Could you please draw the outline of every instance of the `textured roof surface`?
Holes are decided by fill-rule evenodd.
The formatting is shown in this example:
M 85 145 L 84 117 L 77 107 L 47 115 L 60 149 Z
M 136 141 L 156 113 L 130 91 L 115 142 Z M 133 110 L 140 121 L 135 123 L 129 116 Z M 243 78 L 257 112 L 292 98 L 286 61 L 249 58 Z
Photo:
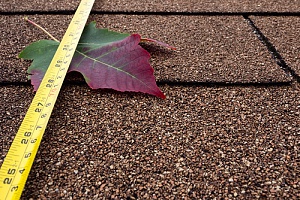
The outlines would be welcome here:
M 252 30 L 242 16 L 154 16 L 144 15 L 140 16 L 134 15 L 91 15 L 90 20 L 94 20 L 98 23 L 98 27 L 107 28 L 117 31 L 132 33 L 138 33 L 143 36 L 163 41 L 178 48 L 175 52 L 152 44 L 145 44 L 144 47 L 150 52 L 152 57 L 151 62 L 156 71 L 157 81 L 185 81 L 208 82 L 277 82 L 290 80 L 274 61 L 264 45 L 258 40 Z M 4 48 L 0 48 L 0 51 L 3 59 L 0 60 L 0 69 L 3 73 L 0 76 L 0 81 L 27 81 L 26 71 L 29 64 L 27 61 L 21 61 L 17 56 L 25 46 L 39 39 L 49 39 L 47 35 L 40 30 L 27 23 L 23 19 L 24 16 L 14 15 L 12 16 L 0 16 L 0 20 L 3 25 L 0 29 L 3 35 L 13 40 L 1 40 L 0 45 Z M 41 25 L 57 38 L 61 38 L 71 19 L 71 15 L 42 15 L 32 17 L 32 20 Z
M 24 197 L 44 197 L 48 198 L 69 197 L 97 198 L 101 196 L 125 198 L 129 196 L 143 198 L 160 198 L 189 197 L 193 198 L 216 197 L 240 198 L 255 197 L 280 197 L 289 198 L 298 196 L 299 180 L 298 156 L 300 103 L 298 86 L 268 87 L 175 87 L 165 86 L 161 87 L 168 97 L 166 100 L 142 95 L 117 93 L 109 91 L 92 91 L 86 87 L 68 86 L 63 88 L 42 143 L 24 193 Z M 17 126 L 33 96 L 30 87 L 6 87 L 1 89 L 1 99 L 5 99 L 1 107 L 1 129 L 7 131 L 2 133 L 1 138 L 5 150 L 2 154 L 2 158 L 8 148 Z
M 266 36 L 270 41 L 270 42 L 274 44 L 278 51 L 290 67 L 295 70 L 298 75 L 300 75 L 300 43 L 299 39 L 300 17 L 298 16 L 289 16 L 291 17 L 283 16 L 279 16 L 275 17 L 251 17 L 258 27 L 264 32 Z
M 124 14 L 92 14 L 89 19 L 97 21 L 97 26 L 123 32 L 138 33 L 145 37 L 161 40 L 177 47 L 176 52 L 151 44 L 142 44 L 150 53 L 158 85 L 167 96 L 165 100 L 139 93 L 117 92 L 110 90 L 90 90 L 80 77 L 68 76 L 56 103 L 21 199 L 219 199 L 300 199 L 300 169 L 299 165 L 300 127 L 299 28 L 299 1 L 194 1 L 122 1 L 96 1 L 93 11 L 120 11 Z M 24 14 L 29 13 L 31 19 L 41 25 L 58 38 L 62 37 L 72 17 L 64 10 L 74 10 L 80 2 L 75 0 L 30 2 L 26 1 L 0 1 L 0 143 L 0 166 L 34 96 L 33 88 L 27 81 L 26 71 L 31 62 L 17 59 L 18 54 L 27 44 L 40 39 L 48 39 L 46 35 L 23 20 Z M 249 15 L 244 12 L 256 12 L 257 16 Z M 237 12 L 233 16 L 222 12 Z M 46 11 L 60 11 L 59 15 Z M 139 11 L 135 15 L 127 11 Z M 274 16 L 270 12 L 281 12 Z M 191 16 L 184 12 L 194 12 Z M 167 14 L 162 12 L 181 12 Z M 211 12 L 206 14 L 195 12 Z
M 164 12 L 299 12 L 300 7 L 300 2 L 297 0 L 291 0 L 287 1 L 281 0 L 223 0 L 222 1 L 216 0 L 175 0 L 170 1 L 158 0 L 135 0 L 131 1 L 123 0 L 97 0 L 94 5 L 93 11 L 141 11 Z M 10 1 L 2 0 L 0 2 L 0 11 L 12 12 L 21 11 L 46 11 L 69 10 L 75 10 L 80 1 L 78 0 L 40 0 L 33 3 L 28 0 L 21 1 L 13 0 Z

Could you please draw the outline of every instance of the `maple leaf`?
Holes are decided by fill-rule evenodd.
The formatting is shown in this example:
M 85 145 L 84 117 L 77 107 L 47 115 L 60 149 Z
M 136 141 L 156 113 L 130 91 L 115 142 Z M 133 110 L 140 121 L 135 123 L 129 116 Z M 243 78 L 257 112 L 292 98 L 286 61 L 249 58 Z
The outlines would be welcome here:
M 162 98 L 166 97 L 160 90 L 156 84 L 155 78 L 153 74 L 154 70 L 149 63 L 150 54 L 138 44 L 142 37 L 138 34 L 129 34 L 114 32 L 107 29 L 96 29 L 96 22 L 92 22 L 86 26 L 81 37 L 69 68 L 67 72 L 76 71 L 82 74 L 86 82 L 92 89 L 105 88 L 110 88 L 119 91 L 130 91 L 147 93 Z M 47 40 L 41 40 L 31 44 L 22 51 L 18 57 L 33 61 L 27 72 L 35 91 L 37 90 L 57 49 L 59 45 L 59 41 Z M 157 40 L 145 39 L 143 37 L 142 41 L 156 42 L 167 47 L 171 47 L 166 44 L 155 41 Z

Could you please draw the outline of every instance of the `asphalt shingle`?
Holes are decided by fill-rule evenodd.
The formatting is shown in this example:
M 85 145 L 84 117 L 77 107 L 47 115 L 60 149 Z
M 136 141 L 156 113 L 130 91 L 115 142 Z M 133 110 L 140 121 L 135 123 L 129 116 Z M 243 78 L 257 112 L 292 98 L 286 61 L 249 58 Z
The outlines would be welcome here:
M 108 0 L 106 1 L 97 1 L 94 8 L 95 10 L 114 11 L 149 11 L 158 12 L 156 11 L 165 12 L 263 12 L 299 12 L 300 1 L 294 0 L 288 1 L 278 0 L 251 0 L 253 1 L 245 0 L 221 0 L 223 1 L 215 0 L 188 0 L 190 1 L 182 0 L 163 1 L 161 0 L 135 0 L 129 2 L 125 0 Z
M 90 20 L 96 20 L 99 27 L 124 32 L 134 33 L 138 32 L 143 36 L 163 41 L 178 48 L 175 52 L 152 44 L 144 44 L 143 46 L 152 54 L 151 63 L 155 70 L 155 74 L 158 81 L 176 81 L 215 82 L 236 82 L 240 83 L 255 82 L 287 82 L 291 80 L 280 68 L 271 57 L 266 48 L 257 38 L 243 18 L 238 16 L 216 16 L 212 17 L 206 16 L 158 16 L 118 15 L 91 15 Z M 47 35 L 36 28 L 23 21 L 23 16 L 0 16 L 2 25 L 0 29 L 2 35 L 10 40 L 0 40 L 0 54 L 2 58 L 0 61 L 0 70 L 5 73 L 0 74 L 0 81 L 27 81 L 26 71 L 30 63 L 17 58 L 18 53 L 27 45 L 39 39 L 47 39 Z M 52 34 L 60 40 L 72 16 L 50 15 L 34 16 L 32 19 L 41 25 Z
M 191 0 L 187 1 L 177 0 L 168 1 L 156 0 L 135 0 L 131 1 L 121 0 L 101 0 L 95 1 L 93 10 L 100 11 L 132 11 L 173 12 L 299 12 L 300 4 L 298 0 L 291 0 L 287 1 L 281 0 L 226 0 L 221 1 L 217 0 Z M 8 1 L 2 0 L 0 2 L 0 12 L 6 11 L 10 12 L 23 11 L 34 11 L 75 10 L 80 1 L 78 0 L 54 0 L 50 1 L 46 0 L 40 0 L 34 3 L 28 0 L 19 1 L 15 0 Z
M 300 43 L 299 38 L 300 16 L 286 16 L 262 17 L 254 16 L 251 17 L 256 25 L 276 48 L 283 58 L 292 69 L 300 76 Z
M 23 199 L 52 198 L 126 198 L 153 199 L 186 197 L 199 199 L 208 198 L 282 198 L 295 199 L 299 198 L 299 150 L 300 114 L 299 85 L 276 87 L 172 87 L 166 85 L 161 87 L 167 96 L 166 100 L 140 94 L 126 93 L 118 93 L 108 90 L 100 90 L 94 91 L 82 86 L 64 86 L 58 99 L 23 194 Z M 3 146 L 1 157 L 2 161 L 18 126 L 33 96 L 31 87 L 1 87 L 0 129 L 6 131 L 0 133 L 0 139 Z
M 5 1 L 7 0 L 0 0 L 0 12 L 8 12 L 29 11 L 38 11 L 61 10 L 75 10 L 79 4 L 81 0 L 54 0 L 48 1 L 50 0 L 44 0 L 34 1 L 34 4 L 32 1 L 28 0 L 21 1 L 17 0 Z
M 99 27 L 106 27 L 113 30 L 132 33 L 137 32 L 143 36 L 161 40 L 177 47 L 176 52 L 150 44 L 142 44 L 152 55 L 151 61 L 158 81 L 174 82 L 183 81 L 187 83 L 158 84 L 167 97 L 165 100 L 142 94 L 117 92 L 110 90 L 92 90 L 83 84 L 64 84 L 55 106 L 21 199 L 241 199 L 300 199 L 299 135 L 300 131 L 300 86 L 298 81 L 287 76 L 274 61 L 266 48 L 258 39 L 242 16 L 243 12 L 253 12 L 266 15 L 280 14 L 299 15 L 300 0 L 255 0 L 251 1 L 241 0 L 164 1 L 154 0 L 129 1 L 119 0 L 95 1 L 94 11 L 100 11 L 97 15 L 91 15 L 89 20 L 96 20 Z M 71 14 L 63 11 L 76 9 L 80 0 L 70 0 L 10 1 L 0 0 L 0 103 L 0 166 L 34 96 L 33 88 L 20 83 L 26 80 L 26 70 L 30 63 L 16 58 L 17 54 L 28 44 L 39 39 L 48 39 L 44 33 L 23 21 L 21 13 L 29 13 L 31 19 L 43 26 L 59 39 L 63 36 L 72 15 L 44 15 L 56 12 L 63 14 Z M 299 48 L 298 33 L 299 17 L 263 16 L 251 16 L 251 18 L 276 48 L 291 68 L 299 75 Z M 206 86 L 192 82 L 218 82 L 247 83 L 241 84 Z M 108 15 L 98 15 L 102 11 L 113 12 Z M 121 13 L 132 12 L 124 15 L 113 13 L 116 11 Z M 159 16 L 154 12 L 166 12 Z M 272 82 L 279 82 L 279 84 L 263 84 Z M 9 86 L 2 81 L 12 82 Z M 149 11 L 148 15 L 142 15 Z

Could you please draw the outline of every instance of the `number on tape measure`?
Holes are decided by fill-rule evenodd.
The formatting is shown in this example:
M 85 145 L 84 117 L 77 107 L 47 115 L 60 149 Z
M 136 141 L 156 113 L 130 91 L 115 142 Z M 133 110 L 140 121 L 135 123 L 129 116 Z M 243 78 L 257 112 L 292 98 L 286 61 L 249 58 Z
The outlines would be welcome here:
M 52 60 L 36 94 L 14 139 L 3 163 L 0 170 L 0 200 L 9 199 L 18 199 L 20 198 L 28 176 L 42 138 L 55 103 L 70 63 L 75 51 L 84 27 L 95 0 L 82 0 L 64 36 Z

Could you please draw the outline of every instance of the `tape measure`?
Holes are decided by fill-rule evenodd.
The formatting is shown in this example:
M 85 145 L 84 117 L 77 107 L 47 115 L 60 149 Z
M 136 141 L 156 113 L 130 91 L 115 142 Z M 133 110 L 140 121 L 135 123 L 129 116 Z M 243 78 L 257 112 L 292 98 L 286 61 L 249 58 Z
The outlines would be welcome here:
M 82 33 L 95 0 L 82 0 L 64 36 L 55 54 L 43 79 L 28 110 L 22 123 L 14 139 L 3 163 L 0 170 L 0 200 L 9 199 L 18 199 L 20 198 L 28 176 L 48 122 L 57 98 L 71 61 Z

